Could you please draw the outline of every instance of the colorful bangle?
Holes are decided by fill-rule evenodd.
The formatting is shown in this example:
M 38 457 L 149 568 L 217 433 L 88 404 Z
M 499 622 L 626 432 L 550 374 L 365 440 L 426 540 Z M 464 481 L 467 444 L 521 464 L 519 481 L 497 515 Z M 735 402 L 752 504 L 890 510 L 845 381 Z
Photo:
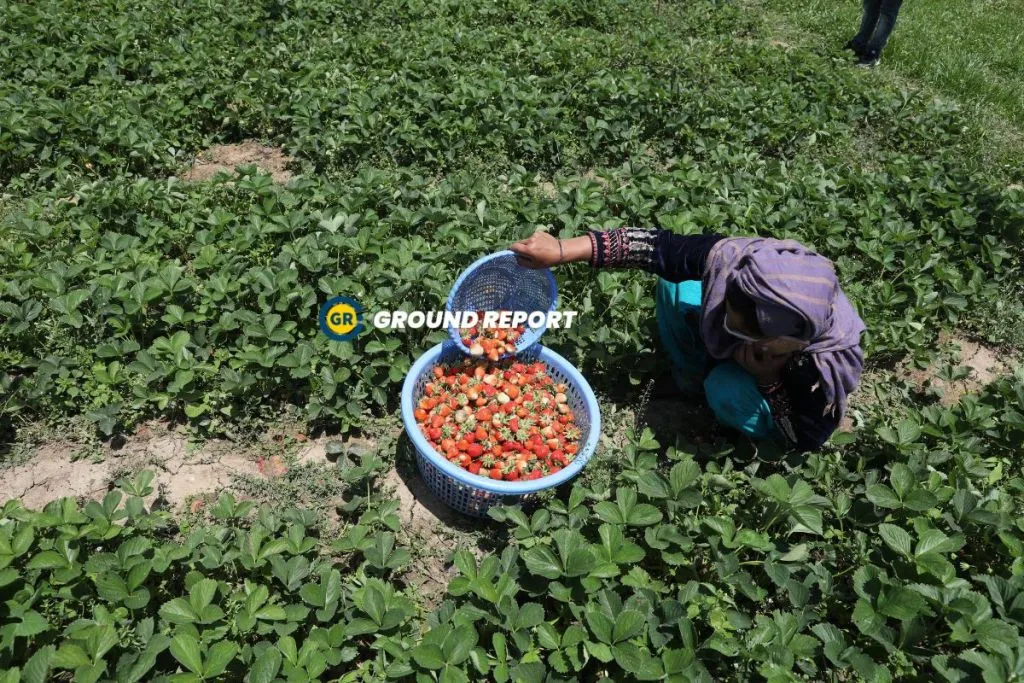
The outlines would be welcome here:
M 591 246 L 591 250 L 590 265 L 593 267 L 598 267 L 600 263 L 599 242 L 596 237 L 594 231 L 588 231 L 588 237 L 590 238 Z

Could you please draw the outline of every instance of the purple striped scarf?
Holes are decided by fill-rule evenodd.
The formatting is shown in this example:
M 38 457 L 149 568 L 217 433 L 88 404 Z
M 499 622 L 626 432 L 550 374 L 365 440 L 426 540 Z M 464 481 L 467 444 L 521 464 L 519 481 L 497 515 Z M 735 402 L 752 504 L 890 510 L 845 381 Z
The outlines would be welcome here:
M 863 368 L 863 354 L 859 344 L 864 324 L 840 288 L 831 262 L 795 241 L 766 238 L 729 238 L 717 242 L 708 255 L 703 284 L 701 332 L 709 353 L 716 359 L 728 359 L 743 342 L 724 331 L 726 287 L 734 283 L 757 305 L 780 306 L 802 317 L 809 332 L 810 345 L 804 350 L 812 357 L 820 376 L 827 403 L 826 413 L 838 408 L 839 416 L 845 413 L 848 394 L 855 389 Z

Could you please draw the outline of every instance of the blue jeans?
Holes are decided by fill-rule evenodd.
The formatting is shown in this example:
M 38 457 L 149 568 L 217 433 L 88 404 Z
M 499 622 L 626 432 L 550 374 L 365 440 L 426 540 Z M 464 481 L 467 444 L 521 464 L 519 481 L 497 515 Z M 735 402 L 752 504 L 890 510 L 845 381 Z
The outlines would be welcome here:
M 702 288 L 700 281 L 686 281 L 676 284 L 659 278 L 656 295 L 656 312 L 660 335 L 671 361 L 673 377 L 682 392 L 696 396 L 702 390 L 712 411 L 720 423 L 733 428 L 756 440 L 770 436 L 775 427 L 768 404 L 760 393 L 755 378 L 732 360 L 716 361 L 709 356 L 699 333 Z
M 857 35 L 850 41 L 863 53 L 877 55 L 883 50 L 895 25 L 902 0 L 863 0 L 863 11 L 860 29 Z

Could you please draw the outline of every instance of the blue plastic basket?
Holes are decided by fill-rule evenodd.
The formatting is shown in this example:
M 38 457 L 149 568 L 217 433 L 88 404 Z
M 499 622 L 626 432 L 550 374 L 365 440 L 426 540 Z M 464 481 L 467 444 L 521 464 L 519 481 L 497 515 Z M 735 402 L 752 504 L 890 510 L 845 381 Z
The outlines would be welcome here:
M 555 311 L 557 303 L 557 286 L 550 269 L 529 269 L 519 265 L 513 252 L 506 250 L 480 258 L 466 269 L 455 282 L 446 304 L 447 312 L 504 310 L 533 312 L 542 311 L 546 313 Z M 517 342 L 515 355 L 519 355 L 540 339 L 547 326 L 546 319 L 544 325 L 537 328 L 528 328 Z M 449 336 L 463 353 L 468 354 L 469 350 L 462 341 L 461 329 L 454 327 L 448 327 Z M 514 354 L 504 354 L 503 358 Z
M 457 511 L 473 516 L 484 517 L 491 506 L 503 504 L 528 504 L 540 491 L 560 485 L 574 478 L 584 467 L 595 451 L 600 433 L 600 414 L 596 398 L 584 377 L 564 358 L 540 345 L 535 345 L 522 354 L 523 362 L 542 361 L 547 365 L 547 372 L 557 382 L 567 384 L 566 396 L 581 432 L 579 449 L 574 460 L 558 473 L 532 481 L 500 481 L 474 475 L 450 462 L 433 448 L 422 434 L 414 416 L 414 408 L 435 365 L 464 358 L 463 352 L 452 342 L 444 342 L 427 351 L 414 364 L 404 382 L 401 395 L 402 422 L 414 448 L 420 473 L 430 489 L 437 497 Z

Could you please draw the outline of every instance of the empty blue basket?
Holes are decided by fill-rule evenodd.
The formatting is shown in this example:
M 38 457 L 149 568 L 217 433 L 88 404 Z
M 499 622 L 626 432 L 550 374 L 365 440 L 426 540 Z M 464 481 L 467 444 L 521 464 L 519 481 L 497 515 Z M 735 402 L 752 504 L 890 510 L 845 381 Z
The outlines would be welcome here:
M 478 517 L 485 516 L 490 506 L 505 504 L 526 504 L 537 498 L 538 492 L 563 484 L 576 476 L 594 454 L 600 434 L 600 415 L 596 397 L 584 377 L 564 358 L 538 344 L 518 356 L 524 362 L 542 361 L 546 364 L 548 373 L 557 382 L 567 384 L 566 396 L 581 432 L 579 449 L 574 460 L 558 473 L 532 481 L 500 481 L 474 475 L 450 462 L 433 448 L 422 434 L 414 416 L 414 410 L 435 365 L 463 359 L 465 354 L 453 342 L 444 342 L 427 351 L 414 364 L 404 382 L 401 395 L 401 409 L 404 426 L 415 451 L 419 470 L 431 491 L 441 500 L 459 512 Z
M 472 264 L 460 275 L 452 289 L 446 304 L 446 310 L 450 312 L 504 310 L 547 313 L 555 310 L 557 303 L 557 286 L 550 269 L 529 269 L 519 265 L 513 252 L 506 250 L 483 257 Z M 547 327 L 546 319 L 544 325 L 537 328 L 528 327 L 516 345 L 516 356 L 537 342 Z M 468 354 L 469 350 L 462 341 L 461 329 L 449 326 L 448 331 L 452 340 L 463 353 Z M 514 354 L 505 354 L 505 358 Z

